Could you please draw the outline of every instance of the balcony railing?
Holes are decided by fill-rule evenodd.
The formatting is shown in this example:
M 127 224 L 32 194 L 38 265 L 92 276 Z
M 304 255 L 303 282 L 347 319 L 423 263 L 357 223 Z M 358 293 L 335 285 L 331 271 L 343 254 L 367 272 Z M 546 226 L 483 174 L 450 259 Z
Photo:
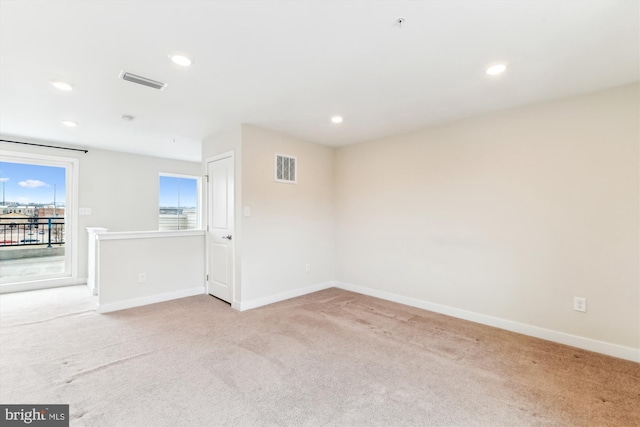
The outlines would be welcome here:
M 198 228 L 198 215 L 196 211 L 184 211 L 180 214 L 172 213 L 174 214 L 165 213 L 161 208 L 159 216 L 159 230 L 164 231 L 185 230 Z
M 48 247 L 55 245 L 63 245 L 65 234 L 65 221 L 64 217 L 34 217 L 30 218 L 18 217 L 2 217 L 0 220 L 0 246 L 33 246 L 44 245 Z

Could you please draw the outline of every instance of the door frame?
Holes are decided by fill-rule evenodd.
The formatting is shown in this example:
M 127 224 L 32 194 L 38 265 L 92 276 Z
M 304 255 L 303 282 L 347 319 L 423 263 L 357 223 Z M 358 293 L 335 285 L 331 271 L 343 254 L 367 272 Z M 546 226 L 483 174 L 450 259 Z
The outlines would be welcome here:
M 35 276 L 27 276 L 13 280 L 0 286 L 0 293 L 24 291 L 85 283 L 78 279 L 78 243 L 79 238 L 78 231 L 78 206 L 79 184 L 79 159 L 75 158 L 6 150 L 0 150 L 0 157 L 5 161 L 16 163 L 35 164 L 65 168 L 65 191 L 66 195 L 65 206 L 65 228 L 71 239 L 65 239 L 65 273 L 59 275 Z
M 228 158 L 231 158 L 233 170 L 233 187 L 230 193 L 229 205 L 232 209 L 232 214 L 229 219 L 233 237 L 229 242 L 231 253 L 231 273 L 230 275 L 232 295 L 231 300 L 231 306 L 236 309 L 240 306 L 237 300 L 238 293 L 236 287 L 237 283 L 236 276 L 236 247 L 238 234 L 235 220 L 236 212 L 235 200 L 237 180 L 235 157 L 234 151 L 228 151 L 206 158 L 204 164 L 206 185 L 202 187 L 205 188 L 205 194 L 203 198 L 205 201 L 204 212 L 205 250 L 205 264 L 207 277 L 211 274 L 210 269 L 210 253 L 208 232 L 211 218 L 210 215 L 210 184 L 208 175 L 210 163 Z M 208 293 L 208 279 L 205 279 L 205 293 Z

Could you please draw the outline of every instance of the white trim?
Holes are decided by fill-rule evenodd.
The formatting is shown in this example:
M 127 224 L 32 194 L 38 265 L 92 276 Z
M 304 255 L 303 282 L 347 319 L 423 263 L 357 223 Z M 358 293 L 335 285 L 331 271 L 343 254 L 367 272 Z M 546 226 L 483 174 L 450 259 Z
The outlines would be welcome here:
M 96 239 L 100 241 L 109 240 L 143 239 L 158 238 L 179 237 L 200 236 L 204 236 L 205 232 L 204 230 L 195 230 L 173 231 L 161 231 L 156 230 L 152 231 L 143 231 L 121 232 L 105 232 L 96 234 Z
M 87 284 L 93 295 L 98 295 L 98 280 L 97 276 L 98 270 L 98 255 L 99 253 L 96 235 L 102 233 L 107 232 L 108 228 L 98 227 L 86 227 L 88 239 L 88 271 Z
M 291 184 L 297 184 L 298 168 L 298 160 L 296 156 L 280 153 L 274 153 L 274 182 L 278 183 Z M 277 175 L 277 161 L 278 157 L 288 158 L 294 160 L 295 167 L 294 178 L 293 180 L 287 180 L 279 179 Z
M 86 278 L 72 278 L 67 276 L 62 278 L 55 278 L 11 283 L 0 285 L 0 294 L 46 289 L 67 286 L 73 286 L 86 284 L 87 280 Z
M 61 162 L 78 162 L 77 158 L 66 157 L 49 155 L 16 151 L 4 150 L 0 149 L 0 157 L 3 157 L 3 162 L 18 163 L 23 163 L 48 166 L 59 167 Z M 21 159 L 18 161 L 12 160 L 11 157 Z
M 64 158 L 64 161 L 70 163 L 70 167 L 66 167 L 66 191 L 68 195 L 70 190 L 71 197 L 66 196 L 65 213 L 65 221 L 71 229 L 71 241 L 68 247 L 65 238 L 65 244 L 70 250 L 70 256 L 64 261 L 70 263 L 69 270 L 72 279 L 77 279 L 79 268 L 79 222 L 77 218 L 79 217 L 79 179 L 80 173 L 79 169 L 80 165 L 79 159 L 75 158 Z M 66 214 L 68 209 L 69 215 Z
M 232 307 L 240 311 L 243 311 L 271 304 L 315 292 L 335 287 L 334 281 L 328 281 L 304 287 L 271 295 L 266 297 L 258 298 L 247 301 L 233 303 Z
M 229 157 L 233 158 L 234 156 L 234 151 L 227 151 L 207 158 L 205 161 L 205 168 L 208 163 L 215 161 L 224 159 Z
M 75 285 L 78 280 L 79 263 L 78 258 L 79 249 L 78 218 L 79 192 L 79 168 L 80 162 L 78 158 L 48 155 L 28 152 L 4 150 L 0 149 L 0 158 L 6 162 L 60 167 L 65 169 L 65 227 L 70 236 L 65 239 L 65 271 L 60 275 L 44 275 L 35 277 L 34 283 L 42 281 L 67 279 Z M 18 277 L 7 284 L 19 284 L 32 283 L 31 278 Z M 23 286 L 22 290 L 29 290 L 30 286 Z
M 102 304 L 98 304 L 97 311 L 99 313 L 106 313 L 130 308 L 152 304 L 187 297 L 204 294 L 205 292 L 204 285 L 196 287 L 155 295 L 131 299 L 112 303 Z
M 386 300 L 443 314 L 462 319 L 550 341 L 636 362 L 640 362 L 640 349 L 633 348 L 552 330 L 482 314 L 468 311 L 418 299 L 347 283 L 336 281 L 335 287 L 346 290 Z
M 197 186 L 196 190 L 197 216 L 197 229 L 201 229 L 203 226 L 203 216 L 204 208 L 202 204 L 202 177 L 197 175 L 176 174 L 172 173 L 166 173 L 160 172 L 158 182 L 158 197 L 160 192 L 160 178 L 161 176 L 177 178 L 192 179 L 196 180 Z
M 231 248 L 231 303 L 232 307 L 237 309 L 238 303 L 236 303 L 239 293 L 237 289 L 238 283 L 236 279 L 237 259 L 237 243 L 239 240 L 239 225 L 236 221 L 236 216 L 238 213 L 236 207 L 236 191 L 238 191 L 238 173 L 236 165 L 236 161 L 235 152 L 232 150 L 208 157 L 205 161 L 204 166 L 207 178 L 204 193 L 205 209 L 203 210 L 204 214 L 205 234 L 205 292 L 208 292 L 209 278 L 211 274 L 209 262 L 209 236 L 205 233 L 208 233 L 211 210 L 210 190 L 208 172 L 209 174 L 209 165 L 214 162 L 230 158 L 233 169 L 232 184 L 232 190 L 229 198 L 228 203 L 232 210 L 229 227 L 230 233 L 233 237 L 229 244 Z

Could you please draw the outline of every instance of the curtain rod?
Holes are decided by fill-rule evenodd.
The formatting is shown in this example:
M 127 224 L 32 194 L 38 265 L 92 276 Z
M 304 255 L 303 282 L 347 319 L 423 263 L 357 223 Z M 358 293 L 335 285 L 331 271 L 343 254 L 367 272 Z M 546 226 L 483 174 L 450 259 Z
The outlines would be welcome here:
M 84 152 L 85 154 L 89 151 L 85 149 L 80 149 L 64 147 L 49 145 L 31 143 L 0 139 L 0 142 L 4 142 L 11 143 L 26 145 L 42 147 L 60 149 L 64 150 L 77 151 Z

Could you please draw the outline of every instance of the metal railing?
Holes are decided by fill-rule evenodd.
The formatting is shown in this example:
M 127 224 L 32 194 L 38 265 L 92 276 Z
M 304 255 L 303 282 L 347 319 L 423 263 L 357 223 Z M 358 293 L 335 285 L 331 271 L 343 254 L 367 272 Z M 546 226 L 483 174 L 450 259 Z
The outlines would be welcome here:
M 28 245 L 32 246 L 45 245 L 50 248 L 53 245 L 60 245 L 64 244 L 65 230 L 65 217 L 32 217 L 28 218 L 20 217 L 2 217 L 0 220 L 0 246 L 23 246 Z
M 179 213 L 166 213 L 169 209 L 161 209 L 159 216 L 159 230 L 164 231 L 185 230 L 198 228 L 198 216 L 197 211 L 193 210 L 186 211 L 186 210 Z

